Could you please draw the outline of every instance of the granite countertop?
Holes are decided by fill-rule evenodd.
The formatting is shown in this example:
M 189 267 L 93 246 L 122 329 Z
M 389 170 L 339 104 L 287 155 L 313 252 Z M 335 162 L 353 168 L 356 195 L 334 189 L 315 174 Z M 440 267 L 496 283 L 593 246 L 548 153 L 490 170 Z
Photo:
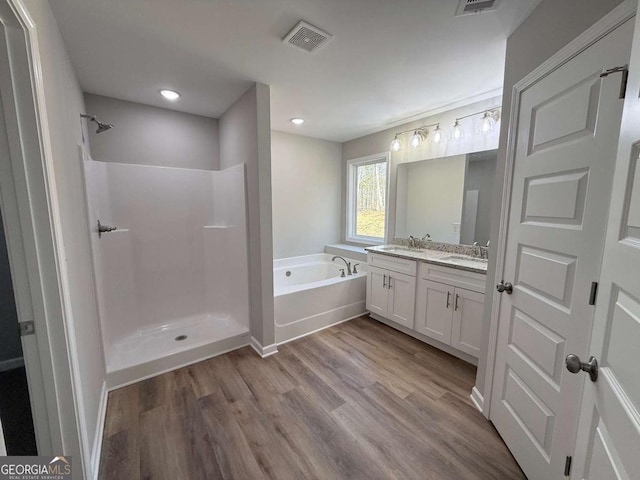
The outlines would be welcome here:
M 486 274 L 488 263 L 486 259 L 482 259 L 466 254 L 449 251 L 422 248 L 422 249 L 406 247 L 401 245 L 391 244 L 364 248 L 368 252 L 434 264 L 458 269 L 477 273 Z

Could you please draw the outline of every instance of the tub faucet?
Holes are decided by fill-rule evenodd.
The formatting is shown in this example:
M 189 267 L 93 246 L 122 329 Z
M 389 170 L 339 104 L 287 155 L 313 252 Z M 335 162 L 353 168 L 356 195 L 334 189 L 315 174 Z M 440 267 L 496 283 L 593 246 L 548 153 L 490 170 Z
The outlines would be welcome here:
M 347 268 L 348 275 L 352 275 L 351 263 L 349 262 L 344 258 L 340 256 L 334 256 L 331 261 L 336 261 L 334 260 L 338 259 L 342 260 L 345 264 Z

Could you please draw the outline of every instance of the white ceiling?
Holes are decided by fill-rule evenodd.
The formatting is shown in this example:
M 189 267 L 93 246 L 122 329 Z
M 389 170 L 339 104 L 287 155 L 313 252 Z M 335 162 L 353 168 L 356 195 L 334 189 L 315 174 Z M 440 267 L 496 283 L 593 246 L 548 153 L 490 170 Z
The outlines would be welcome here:
M 503 0 L 497 12 L 454 18 L 458 0 L 58 0 L 50 1 L 82 88 L 87 92 L 218 118 L 254 81 L 271 85 L 271 110 L 272 128 L 341 142 L 386 128 L 402 120 L 469 98 L 477 99 L 498 93 L 502 85 L 506 37 L 541 0 Z M 301 18 L 336 36 L 333 41 L 314 55 L 285 46 L 280 40 Z M 158 94 L 160 88 L 173 88 L 183 94 L 179 102 L 169 103 Z M 299 128 L 288 122 L 291 117 L 305 117 L 306 123 Z

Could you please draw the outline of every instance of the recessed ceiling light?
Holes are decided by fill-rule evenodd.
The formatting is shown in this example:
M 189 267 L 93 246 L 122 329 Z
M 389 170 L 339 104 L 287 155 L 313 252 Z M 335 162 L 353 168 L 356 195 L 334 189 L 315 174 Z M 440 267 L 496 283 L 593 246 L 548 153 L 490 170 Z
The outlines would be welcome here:
M 169 100 L 173 101 L 177 100 L 180 96 L 181 95 L 177 92 L 172 90 L 166 89 L 162 89 L 164 90 L 160 90 L 160 94 L 165 98 Z
M 298 125 L 302 125 L 304 123 L 304 119 L 300 118 L 293 118 L 290 120 L 292 124 Z

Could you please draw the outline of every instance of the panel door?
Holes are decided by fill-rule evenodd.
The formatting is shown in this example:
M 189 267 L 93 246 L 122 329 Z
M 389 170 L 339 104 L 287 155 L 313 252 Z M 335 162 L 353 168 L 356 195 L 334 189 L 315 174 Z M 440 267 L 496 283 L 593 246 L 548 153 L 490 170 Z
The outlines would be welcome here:
M 388 271 L 380 268 L 368 266 L 367 278 L 366 307 L 368 311 L 382 316 L 387 317 L 389 289 L 388 288 Z
M 583 385 L 582 380 L 564 369 L 564 357 L 570 352 L 583 356 L 587 353 L 595 307 L 589 305 L 591 284 L 599 278 L 607 217 L 612 186 L 612 176 L 623 101 L 619 99 L 621 75 L 599 78 L 603 70 L 628 63 L 633 25 L 628 21 L 559 68 L 525 90 L 513 101 L 519 101 L 515 156 L 503 280 L 513 283 L 513 295 L 503 293 L 500 298 L 498 339 L 490 417 L 526 475 L 532 479 L 554 480 L 564 478 L 565 458 L 574 451 L 579 403 Z
M 420 279 L 417 292 L 415 330 L 423 334 L 449 345 L 451 341 L 451 334 L 453 307 L 453 300 L 454 288 L 444 284 L 423 279 Z
M 389 291 L 388 318 L 408 328 L 414 328 L 414 322 L 416 282 L 415 277 L 394 272 L 389 272 L 388 282 L 390 286 Z
M 636 16 L 636 28 L 617 159 L 614 176 L 614 185 L 605 244 L 602 272 L 591 343 L 586 355 L 594 355 L 600 364 L 598 378 L 595 384 L 581 371 L 585 386 L 571 479 L 616 480 L 640 478 L 640 217 L 640 101 L 638 97 L 640 86 L 640 16 Z
M 454 293 L 454 308 L 451 339 L 451 346 L 471 355 L 475 357 L 479 357 L 482 331 L 484 300 L 484 295 L 479 293 L 463 289 L 455 288 Z

